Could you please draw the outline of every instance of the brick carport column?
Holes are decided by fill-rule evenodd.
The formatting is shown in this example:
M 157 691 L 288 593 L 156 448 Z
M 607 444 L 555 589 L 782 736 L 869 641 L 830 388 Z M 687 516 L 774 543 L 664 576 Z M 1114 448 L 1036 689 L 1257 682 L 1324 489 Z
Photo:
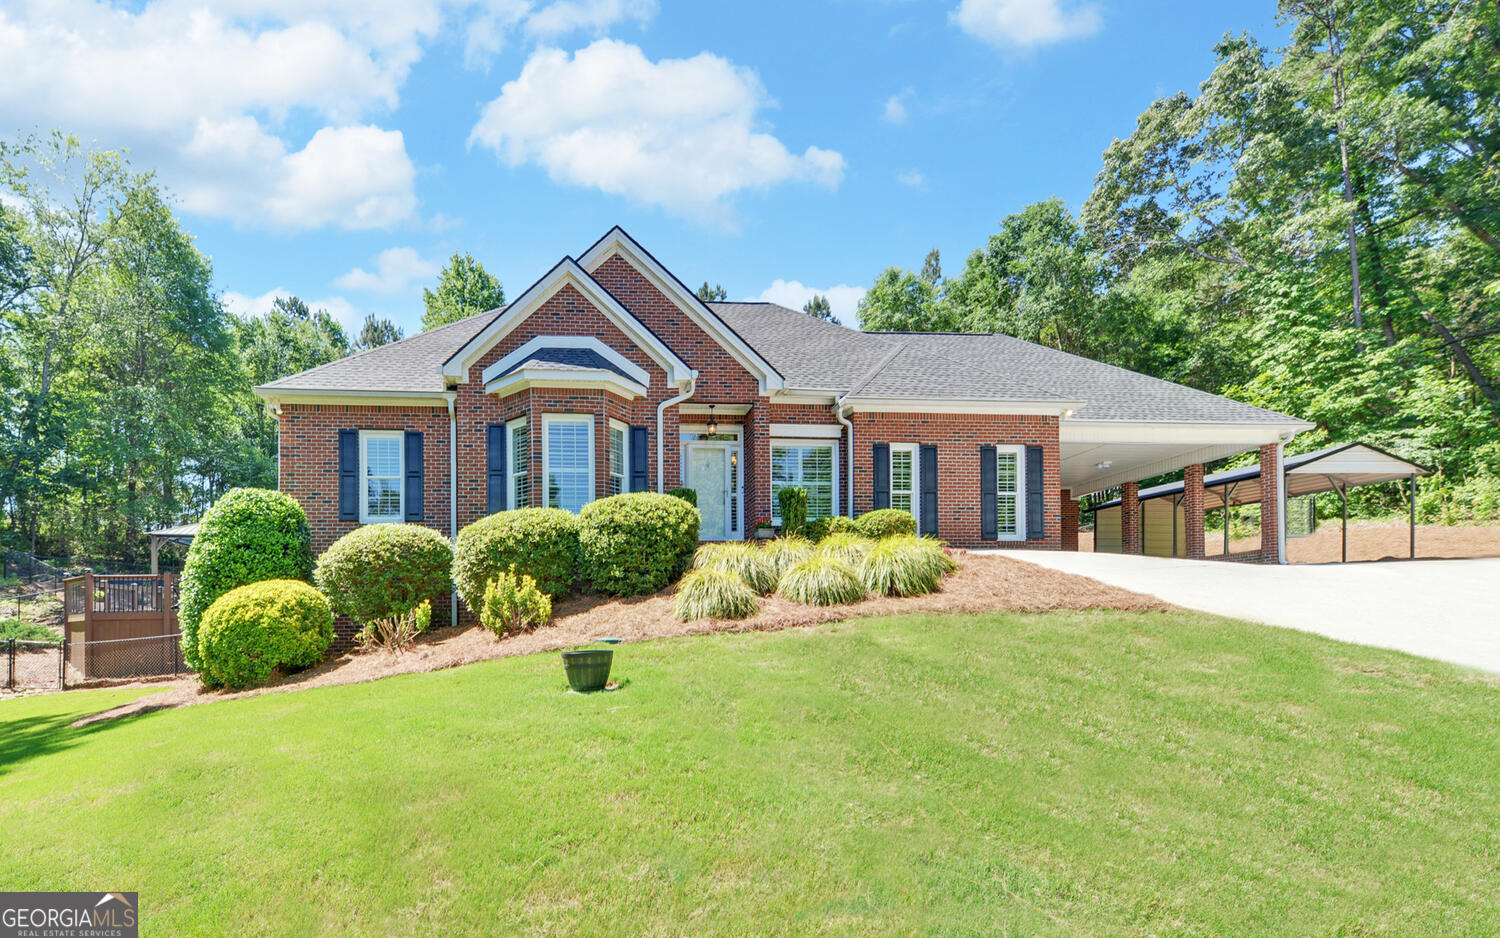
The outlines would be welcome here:
M 1206 557 L 1204 524 L 1205 516 L 1204 466 L 1200 463 L 1184 467 L 1184 522 L 1186 542 L 1186 557 L 1190 559 L 1202 559 Z
M 1142 554 L 1141 537 L 1141 507 L 1139 497 L 1139 484 L 1135 481 L 1123 483 L 1121 494 L 1121 554 Z
M 1069 489 L 1062 489 L 1060 493 L 1061 501 L 1061 535 L 1060 548 L 1065 551 L 1077 551 L 1079 547 L 1079 505 Z
M 1259 561 L 1263 563 L 1280 563 L 1280 530 L 1282 522 L 1280 515 L 1280 495 L 1282 482 L 1278 457 L 1278 443 L 1262 445 L 1259 450 L 1261 494 L 1260 511 L 1260 539 Z

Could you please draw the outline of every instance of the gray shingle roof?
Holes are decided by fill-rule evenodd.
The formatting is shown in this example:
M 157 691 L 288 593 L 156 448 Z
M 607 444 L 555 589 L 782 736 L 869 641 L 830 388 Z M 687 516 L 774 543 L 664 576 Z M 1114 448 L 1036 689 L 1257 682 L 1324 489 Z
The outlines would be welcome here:
M 1083 401 L 1075 419 L 1130 421 L 1287 423 L 1295 418 L 1000 334 L 864 333 L 807 316 L 797 311 L 766 302 L 709 303 L 712 310 L 786 378 L 789 389 L 854 392 L 856 397 L 973 400 Z M 495 314 L 491 311 L 263 385 L 265 391 L 442 392 L 441 364 L 483 329 Z M 531 359 L 551 367 L 619 370 L 590 350 L 552 348 L 540 350 Z
M 576 371 L 580 372 L 606 370 L 631 380 L 635 381 L 621 368 L 592 349 L 578 348 L 542 347 L 534 351 L 527 360 L 506 369 L 501 375 L 509 374 L 524 368 L 545 368 L 551 370 Z

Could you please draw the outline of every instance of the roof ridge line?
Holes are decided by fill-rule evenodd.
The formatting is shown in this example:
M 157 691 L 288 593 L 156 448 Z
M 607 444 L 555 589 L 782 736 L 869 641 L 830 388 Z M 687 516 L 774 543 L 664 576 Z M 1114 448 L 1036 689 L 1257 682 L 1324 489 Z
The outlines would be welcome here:
M 897 357 L 908 347 L 908 343 L 898 342 L 894 348 L 884 356 L 863 376 L 855 382 L 843 396 L 847 398 L 855 394 L 866 386 L 892 361 Z

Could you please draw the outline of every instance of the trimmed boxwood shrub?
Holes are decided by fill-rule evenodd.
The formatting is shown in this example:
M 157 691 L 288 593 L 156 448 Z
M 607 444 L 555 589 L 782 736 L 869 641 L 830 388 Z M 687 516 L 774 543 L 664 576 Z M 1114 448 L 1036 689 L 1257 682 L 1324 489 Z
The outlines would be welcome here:
M 742 619 L 754 614 L 758 608 L 758 597 L 744 579 L 731 570 L 717 567 L 700 567 L 689 572 L 681 579 L 674 601 L 674 614 L 681 622 L 704 618 L 727 619 Z
M 217 599 L 203 615 L 198 634 L 198 657 L 202 664 L 200 675 L 209 683 L 238 689 L 262 683 L 277 668 L 301 668 L 315 663 L 324 656 L 333 638 L 333 615 L 325 597 L 309 584 L 298 580 L 274 579 L 237 587 Z
M 784 598 L 804 604 L 825 606 L 857 602 L 865 598 L 866 590 L 855 569 L 846 562 L 825 554 L 816 554 L 789 569 L 779 582 L 779 592 Z
M 782 533 L 792 535 L 802 535 L 807 519 L 807 490 L 800 487 L 787 487 L 779 490 L 777 496 L 782 524 Z
M 696 550 L 700 518 L 698 510 L 684 500 L 663 494 L 640 492 L 613 496 L 586 504 L 579 515 L 579 545 L 580 573 L 600 592 L 625 596 L 650 594 L 663 588 L 687 568 Z
M 372 524 L 355 529 L 334 542 L 317 560 L 315 583 L 325 595 L 336 615 L 346 615 L 361 624 L 404 615 L 424 601 L 429 601 L 448 592 L 453 555 L 448 539 L 433 529 L 413 524 Z
M 186 556 L 181 582 L 179 620 L 184 658 L 191 668 L 201 672 L 198 632 L 203 615 L 216 600 L 234 588 L 264 580 L 283 579 L 310 581 L 314 566 L 307 518 L 298 501 L 284 494 L 264 489 L 238 488 L 228 492 L 205 513 Z
M 897 509 L 878 509 L 859 516 L 853 523 L 856 533 L 868 538 L 877 539 L 895 535 L 915 535 L 917 531 L 916 519 L 908 512 Z
M 697 507 L 697 499 L 696 490 L 688 487 L 680 487 L 669 489 L 665 494 L 675 497 L 683 499 L 693 506 Z
M 570 591 L 577 576 L 578 544 L 578 518 L 565 510 L 554 508 L 524 508 L 490 515 L 460 530 L 454 550 L 452 581 L 468 608 L 478 616 L 482 611 L 486 584 L 502 573 L 511 572 L 532 577 L 541 591 L 551 596 L 562 596 Z

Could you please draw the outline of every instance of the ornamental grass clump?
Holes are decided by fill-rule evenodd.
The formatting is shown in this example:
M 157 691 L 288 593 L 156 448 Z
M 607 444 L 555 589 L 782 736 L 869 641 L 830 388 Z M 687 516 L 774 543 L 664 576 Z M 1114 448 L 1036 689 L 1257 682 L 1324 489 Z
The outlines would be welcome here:
M 790 568 L 780 580 L 779 591 L 784 598 L 804 604 L 825 606 L 852 603 L 865 599 L 866 590 L 855 569 L 847 563 L 833 556 L 818 553 Z
M 801 537 L 787 536 L 768 541 L 762 548 L 763 555 L 773 570 L 777 581 L 793 566 L 807 559 L 812 555 L 815 546 L 809 541 Z
M 552 605 L 550 597 L 540 590 L 535 580 L 527 574 L 516 574 L 513 570 L 500 573 L 487 583 L 479 612 L 481 623 L 498 637 L 514 632 L 526 631 L 544 626 L 551 619 Z
M 774 591 L 779 580 L 779 571 L 775 562 L 765 551 L 755 545 L 740 542 L 703 545 L 695 554 L 694 565 L 696 569 L 717 569 L 726 570 L 741 577 L 755 593 L 764 594 Z
M 870 539 L 853 533 L 831 533 L 817 544 L 816 552 L 820 555 L 839 560 L 855 568 L 876 543 Z
M 939 589 L 942 579 L 956 567 L 936 542 L 909 535 L 899 535 L 886 538 L 876 543 L 859 563 L 858 572 L 865 586 L 876 594 L 891 596 L 914 596 L 927 594 Z
M 681 579 L 674 602 L 674 614 L 681 622 L 704 618 L 723 619 L 743 619 L 756 613 L 759 601 L 757 595 L 740 575 L 731 569 L 711 566 L 693 569 Z

